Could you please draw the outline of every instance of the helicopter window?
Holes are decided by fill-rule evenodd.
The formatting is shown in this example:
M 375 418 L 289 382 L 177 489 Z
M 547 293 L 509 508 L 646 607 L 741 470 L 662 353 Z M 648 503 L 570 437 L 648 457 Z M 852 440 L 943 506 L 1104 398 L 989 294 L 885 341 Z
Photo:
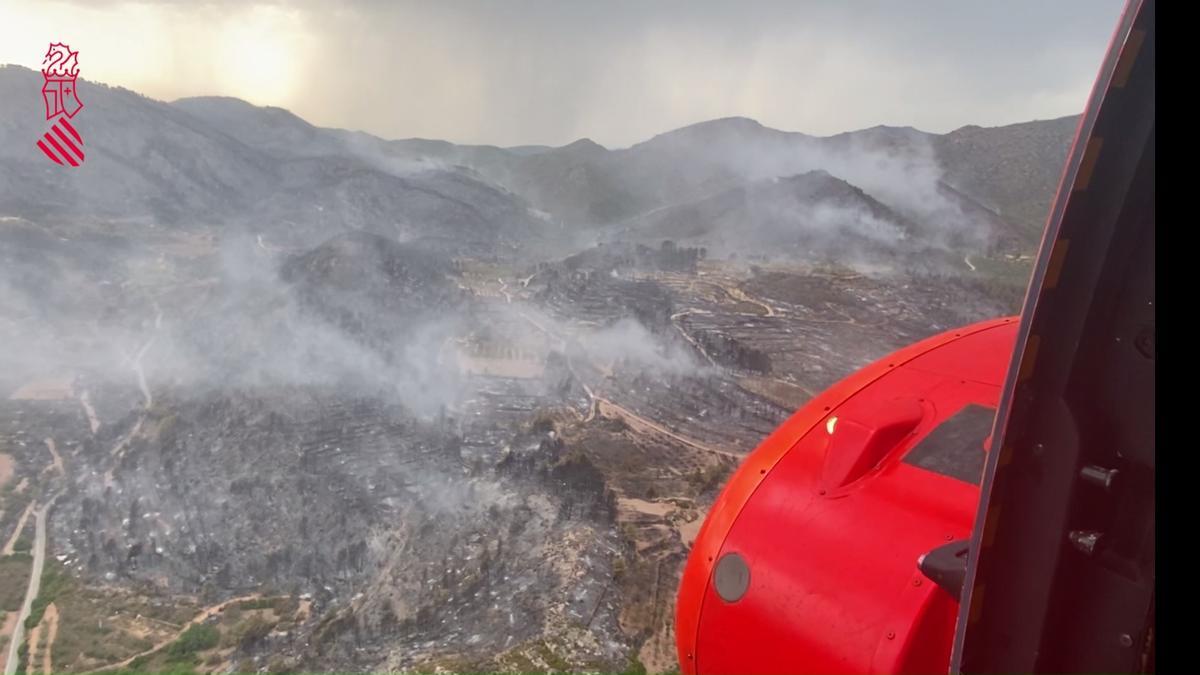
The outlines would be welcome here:
M 985 458 L 983 443 L 991 431 L 996 409 L 974 404 L 969 404 L 937 427 L 918 443 L 904 458 L 904 462 L 944 475 L 975 484 L 980 484 Z

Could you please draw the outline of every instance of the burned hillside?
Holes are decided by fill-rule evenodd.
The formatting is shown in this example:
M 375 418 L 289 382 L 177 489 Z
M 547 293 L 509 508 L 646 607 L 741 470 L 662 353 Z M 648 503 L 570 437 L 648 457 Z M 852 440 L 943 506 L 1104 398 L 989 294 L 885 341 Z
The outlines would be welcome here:
M 932 333 L 1013 310 L 1028 271 L 1027 236 L 998 213 L 1008 189 L 989 190 L 990 200 L 953 176 L 992 176 L 956 144 L 953 171 L 941 171 L 930 134 L 881 128 L 827 139 L 776 131 L 745 119 L 717 120 L 670 132 L 619 151 L 582 141 L 559 148 L 508 149 L 412 139 L 396 141 L 313 126 L 289 113 L 223 98 L 160 103 L 117 89 L 97 88 L 89 103 L 106 126 L 89 150 L 94 171 L 73 175 L 71 205 L 53 199 L 61 187 L 0 151 L 0 184 L 23 188 L 0 195 L 0 534 L 3 620 L 15 625 L 36 551 L 48 561 L 37 613 L 20 627 L 25 660 L 59 672 L 188 668 L 200 672 L 380 671 L 670 671 L 676 667 L 672 618 L 680 568 L 725 477 L 780 423 L 820 391 L 874 359 Z M 0 68 L 0 91 L 23 91 L 34 72 Z M 25 121 L 0 128 L 1 138 L 29 126 Z

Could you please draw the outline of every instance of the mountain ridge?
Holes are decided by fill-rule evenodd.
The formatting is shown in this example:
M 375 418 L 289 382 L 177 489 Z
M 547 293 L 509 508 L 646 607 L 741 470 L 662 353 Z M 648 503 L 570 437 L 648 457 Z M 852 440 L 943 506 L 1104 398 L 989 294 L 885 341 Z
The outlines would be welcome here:
M 741 186 L 823 170 L 859 188 L 904 217 L 950 231 L 969 230 L 986 220 L 988 230 L 1007 229 L 1007 248 L 1035 247 L 1078 116 L 992 127 L 966 125 L 943 135 L 904 126 L 881 126 L 824 136 L 774 129 L 748 117 L 717 118 L 669 130 L 626 148 L 609 149 L 585 137 L 559 147 L 464 145 L 433 139 L 385 139 L 366 132 L 316 126 L 280 106 L 260 106 L 228 96 L 195 96 L 164 103 L 129 90 L 84 80 L 86 113 L 80 123 L 90 160 L 72 174 L 51 176 L 32 144 L 42 126 L 36 115 L 21 114 L 19 89 L 36 90 L 37 72 L 18 66 L 0 67 L 0 142 L 0 209 L 20 217 L 82 216 L 74 205 L 100 217 L 143 217 L 166 223 L 243 223 L 310 244 L 333 232 L 368 228 L 403 240 L 431 239 L 443 246 L 462 236 L 481 246 L 513 245 L 524 235 L 560 231 L 582 231 L 622 223 L 657 210 L 692 203 Z M 262 199 L 270 194 L 286 194 L 286 199 Z

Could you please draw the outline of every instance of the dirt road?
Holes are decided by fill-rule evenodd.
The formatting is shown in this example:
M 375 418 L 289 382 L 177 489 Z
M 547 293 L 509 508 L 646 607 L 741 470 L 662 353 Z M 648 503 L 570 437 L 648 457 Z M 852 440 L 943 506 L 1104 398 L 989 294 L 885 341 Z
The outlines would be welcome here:
M 4 453 L 0 453 L 0 488 L 10 481 L 14 473 L 15 462 L 12 456 Z
M 17 654 L 19 647 L 23 640 L 24 623 L 31 613 L 32 605 L 40 590 L 40 583 L 44 568 L 46 551 L 46 522 L 49 511 L 57 495 L 36 512 L 35 540 L 33 548 L 33 563 L 27 592 L 10 641 L 7 661 L 5 665 L 4 675 L 14 675 L 18 664 Z
M 262 597 L 261 593 L 254 593 L 247 595 L 239 596 L 208 607 L 182 627 L 178 632 L 149 649 L 129 657 L 123 661 L 105 666 L 102 668 L 86 672 L 97 673 L 126 667 L 136 659 L 145 656 L 149 656 L 159 651 L 175 641 L 189 628 L 204 621 L 220 612 L 229 605 Z
M 52 438 L 46 437 L 44 441 L 52 457 L 52 461 L 50 466 L 46 468 L 48 469 L 51 467 L 56 468 L 61 476 L 65 471 L 61 455 L 58 452 L 55 442 Z
M 84 389 L 79 398 L 81 405 L 84 409 L 89 422 L 90 427 L 92 434 L 96 434 L 100 426 L 100 421 L 96 412 L 90 401 L 90 396 L 88 391 Z
M 711 313 L 703 310 L 685 310 L 671 315 L 670 319 L 673 325 L 684 339 L 688 341 L 693 347 L 698 352 L 713 366 L 716 367 L 717 363 L 691 335 L 686 330 L 677 320 L 691 314 L 707 314 Z
M 45 612 L 43 621 L 41 625 L 45 627 L 44 644 L 42 656 L 42 672 L 46 675 L 53 675 L 52 649 L 57 636 L 59 620 L 59 616 L 57 608 L 54 603 L 50 603 L 47 607 Z M 31 663 L 34 661 L 31 655 Z
M 31 502 L 19 518 L 15 528 L 8 541 L 0 552 L 0 554 L 5 556 L 13 554 L 15 544 L 25 527 L 28 517 L 36 507 L 36 502 Z
M 633 430 L 645 433 L 648 430 L 671 438 L 690 447 L 706 452 L 739 461 L 744 456 L 731 452 L 712 448 L 698 442 L 675 433 L 648 419 L 637 414 L 622 406 L 602 397 L 596 397 L 597 408 L 602 416 L 611 417 L 615 416 L 622 418 Z

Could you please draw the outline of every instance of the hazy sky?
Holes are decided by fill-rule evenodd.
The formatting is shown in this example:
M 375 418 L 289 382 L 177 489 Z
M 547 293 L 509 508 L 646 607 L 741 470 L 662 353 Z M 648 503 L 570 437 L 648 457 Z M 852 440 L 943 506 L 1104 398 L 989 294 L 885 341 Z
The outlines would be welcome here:
M 80 52 L 81 77 L 123 86 L 160 99 L 209 94 L 237 96 L 258 104 L 284 106 L 316 124 L 364 130 L 388 138 L 422 137 L 502 145 L 563 144 L 584 136 L 611 147 L 625 146 L 673 128 L 714 117 L 747 116 L 777 128 L 824 135 L 883 124 L 943 132 L 968 124 L 995 125 L 1080 113 L 1124 3 L 1120 0 L 970 0 L 714 2 L 521 0 L 410 2 L 61 2 L 0 0 L 0 62 L 39 67 L 49 41 L 63 41 Z

